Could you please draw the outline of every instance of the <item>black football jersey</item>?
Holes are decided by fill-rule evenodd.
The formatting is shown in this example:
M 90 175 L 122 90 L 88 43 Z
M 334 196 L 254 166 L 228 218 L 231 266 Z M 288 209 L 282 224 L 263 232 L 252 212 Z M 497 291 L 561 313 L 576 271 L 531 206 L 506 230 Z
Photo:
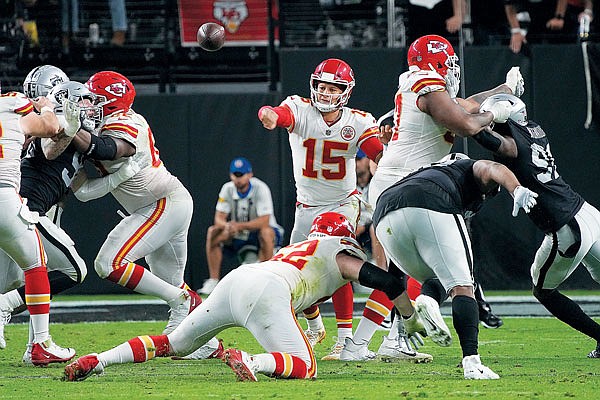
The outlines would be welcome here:
M 21 160 L 21 179 L 20 196 L 29 199 L 27 204 L 30 210 L 38 212 L 43 215 L 68 192 L 68 188 L 73 178 L 75 173 L 82 166 L 82 158 L 81 154 L 77 152 L 72 144 L 67 147 L 62 154 L 53 160 L 49 160 L 45 157 L 41 145 L 41 138 L 36 138 L 28 147 L 26 156 Z
M 435 165 L 420 169 L 404 178 L 384 191 L 378 199 L 376 209 L 373 216 L 373 221 L 376 226 L 380 219 L 390 212 L 401 208 L 410 207 L 422 208 L 449 214 L 460 214 L 466 217 L 470 216 L 479 211 L 486 196 L 481 192 L 473 173 L 473 165 L 477 160 L 464 159 L 455 161 L 451 164 Z M 493 190 L 492 195 L 498 192 Z
M 506 158 L 496 155 L 496 160 L 507 166 L 516 176 L 522 185 L 533 191 L 538 193 L 537 204 L 528 215 L 538 228 L 547 233 L 556 231 L 570 221 L 580 209 L 584 203 L 584 199 L 568 185 L 560 175 L 550 149 L 550 145 L 545 132 L 536 122 L 530 120 L 527 126 L 522 126 L 510 120 L 505 124 L 498 124 L 494 129 L 503 135 L 512 136 L 516 143 L 518 154 L 517 158 Z

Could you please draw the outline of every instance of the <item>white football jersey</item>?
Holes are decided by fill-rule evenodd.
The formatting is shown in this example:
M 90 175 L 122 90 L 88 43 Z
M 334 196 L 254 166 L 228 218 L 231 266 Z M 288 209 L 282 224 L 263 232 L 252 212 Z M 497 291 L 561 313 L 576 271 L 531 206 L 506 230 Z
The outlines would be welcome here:
M 274 214 L 274 210 L 271 192 L 267 184 L 255 177 L 250 178 L 250 188 L 248 193 L 244 196 L 239 194 L 233 182 L 229 181 L 222 186 L 216 206 L 216 210 L 230 215 L 230 219 L 237 222 L 247 222 L 264 215 L 270 215 L 269 225 L 276 228 L 278 225 Z M 249 230 L 235 237 L 239 239 L 247 240 Z
M 320 112 L 312 105 L 310 100 L 296 96 L 290 96 L 283 101 L 281 105 L 290 109 L 293 117 L 292 125 L 289 129 L 289 141 L 292 154 L 294 175 L 298 202 L 312 206 L 332 204 L 341 201 L 349 196 L 356 188 L 355 157 L 359 147 L 366 139 L 378 134 L 377 123 L 372 114 L 343 106 L 341 118 L 330 126 L 324 120 Z
M 166 196 L 182 185 L 179 180 L 166 169 L 159 156 L 159 152 L 155 145 L 153 134 L 144 117 L 130 109 L 127 113 L 117 113 L 106 118 L 98 129 L 99 135 L 105 135 L 125 140 L 136 148 L 136 152 L 132 157 L 142 169 L 134 176 L 120 185 L 111 192 L 117 201 L 130 213 L 142 207 L 149 205 Z M 116 160 L 104 160 L 96 162 L 104 174 L 114 173 L 127 161 L 127 157 L 123 157 Z
M 292 298 L 292 308 L 299 311 L 307 308 L 319 301 L 327 299 L 340 287 L 349 281 L 342 277 L 335 258 L 341 251 L 346 251 L 365 261 L 366 255 L 354 239 L 342 237 L 320 237 L 292 244 L 281 249 L 268 261 L 255 264 L 246 264 L 245 268 L 255 268 L 269 271 L 283 279 L 289 287 Z
M 19 121 L 21 116 L 25 115 L 34 110 L 33 104 L 24 94 L 15 92 L 8 92 L 10 93 L 0 94 L 0 184 L 11 186 L 19 190 L 20 186 L 20 162 L 25 136 L 22 132 Z
M 418 97 L 431 92 L 446 90 L 446 82 L 437 72 L 428 70 L 408 71 L 399 76 L 399 88 L 395 96 L 394 124 L 392 137 L 378 164 L 378 170 L 394 172 L 404 175 L 423 166 L 433 163 L 449 153 L 454 140 L 454 135 L 443 126 L 435 122 L 431 116 L 421 111 L 417 105 Z

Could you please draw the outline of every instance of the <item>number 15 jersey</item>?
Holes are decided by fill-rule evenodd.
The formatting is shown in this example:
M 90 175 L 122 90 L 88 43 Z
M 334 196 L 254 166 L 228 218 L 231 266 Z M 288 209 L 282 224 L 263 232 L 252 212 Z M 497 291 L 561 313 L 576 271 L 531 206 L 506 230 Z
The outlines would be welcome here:
M 292 123 L 288 130 L 290 147 L 292 152 L 293 169 L 298 202 L 312 206 L 326 205 L 339 202 L 343 200 L 356 190 L 355 158 L 358 149 L 366 139 L 378 135 L 379 130 L 376 121 L 373 116 L 369 113 L 346 107 L 341 108 L 341 117 L 334 123 L 330 125 L 324 120 L 322 114 L 314 107 L 309 99 L 296 96 L 290 96 L 283 101 L 281 106 L 289 109 L 292 114 Z

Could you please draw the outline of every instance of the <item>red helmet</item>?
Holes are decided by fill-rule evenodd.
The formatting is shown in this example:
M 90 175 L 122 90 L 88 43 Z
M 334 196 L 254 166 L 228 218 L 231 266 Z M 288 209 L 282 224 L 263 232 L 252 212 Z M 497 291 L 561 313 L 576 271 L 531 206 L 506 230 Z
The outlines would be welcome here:
M 338 109 L 346 105 L 348 101 L 355 83 L 354 74 L 352 69 L 347 63 L 342 60 L 333 58 L 322 61 L 311 75 L 310 83 L 311 99 L 316 108 L 323 112 L 330 112 Z M 329 103 L 322 103 L 318 101 L 318 97 L 319 93 L 317 87 L 319 82 L 323 82 L 333 84 L 339 87 L 344 92 L 339 95 L 329 95 L 330 99 Z M 334 101 L 333 96 L 338 96 Z
M 85 84 L 98 98 L 97 106 L 102 107 L 103 116 L 107 116 L 117 112 L 127 112 L 132 106 L 136 93 L 134 86 L 125 76 L 113 71 L 101 71 L 91 76 Z
M 339 213 L 333 212 L 326 212 L 317 216 L 314 220 L 310 230 L 309 237 L 314 233 L 323 234 L 329 236 L 335 236 L 356 238 L 353 228 L 345 216 Z
M 407 59 L 410 70 L 432 70 L 438 72 L 446 81 L 448 91 L 453 95 L 457 94 L 460 81 L 460 68 L 458 64 L 458 58 L 455 54 L 453 47 L 447 39 L 437 35 L 426 35 L 417 39 L 410 45 L 407 55 Z

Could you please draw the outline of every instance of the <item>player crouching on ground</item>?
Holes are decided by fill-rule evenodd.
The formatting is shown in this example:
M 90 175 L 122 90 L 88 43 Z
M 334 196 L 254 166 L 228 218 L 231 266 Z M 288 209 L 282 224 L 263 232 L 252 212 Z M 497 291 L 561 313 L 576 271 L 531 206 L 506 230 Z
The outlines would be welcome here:
M 385 271 L 366 261 L 366 255 L 355 240 L 353 229 L 347 219 L 339 213 L 327 212 L 316 217 L 307 240 L 284 247 L 269 260 L 261 263 L 242 265 L 225 276 L 207 299 L 185 318 L 175 330 L 167 335 L 153 336 L 139 336 L 103 353 L 83 356 L 65 368 L 64 379 L 71 381 L 82 380 L 93 374 L 101 374 L 106 367 L 112 364 L 134 362 L 144 362 L 153 358 L 187 354 L 195 350 L 220 331 L 233 326 L 239 326 L 247 328 L 268 353 L 252 355 L 240 350 L 232 349 L 213 353 L 211 357 L 221 357 L 224 362 L 233 369 L 239 380 L 257 381 L 257 372 L 272 377 L 305 379 L 317 377 L 317 369 L 313 350 L 295 316 L 295 310 L 303 310 L 324 298 L 330 297 L 337 289 L 351 280 L 359 281 L 363 286 L 376 287 L 385 292 L 402 310 L 412 306 L 405 292 L 402 278 Z

